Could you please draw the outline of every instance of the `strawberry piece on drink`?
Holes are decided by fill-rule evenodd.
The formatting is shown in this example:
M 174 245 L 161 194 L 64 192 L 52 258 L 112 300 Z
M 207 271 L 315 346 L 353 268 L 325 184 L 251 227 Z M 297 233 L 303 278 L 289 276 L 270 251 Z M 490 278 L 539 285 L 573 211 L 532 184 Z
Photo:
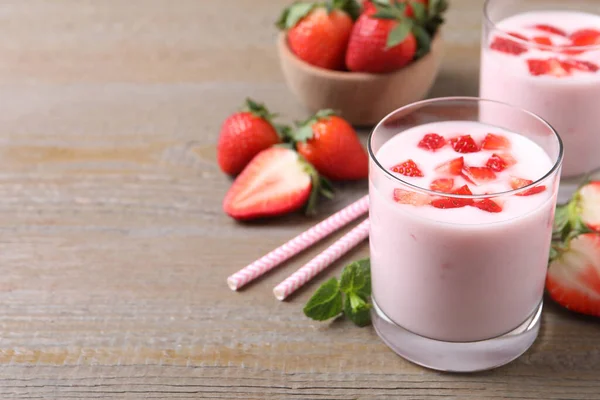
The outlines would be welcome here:
M 569 36 L 573 46 L 582 47 L 600 45 L 600 31 L 595 29 L 583 29 L 575 32 Z
M 551 38 L 543 36 L 537 36 L 539 37 L 535 37 L 531 40 L 537 44 L 544 46 L 553 46 L 553 42 L 552 42 Z M 542 50 L 548 50 L 543 48 L 542 48 Z
M 583 72 L 587 72 L 594 73 L 600 70 L 600 66 L 594 63 L 589 61 L 571 59 L 567 59 L 560 62 L 563 68 L 570 72 L 573 70 L 578 70 Z
M 512 55 L 519 55 L 527 52 L 528 50 L 527 46 L 510 39 L 501 37 L 497 37 L 491 42 L 490 48 L 497 51 Z
M 516 177 L 512 177 L 510 182 L 512 190 L 516 190 L 533 184 L 533 180 L 524 179 Z M 540 185 L 527 190 L 521 193 L 517 194 L 517 196 L 529 196 L 544 192 L 547 188 L 543 185 Z
M 516 160 L 508 153 L 498 154 L 494 153 L 488 160 L 486 163 L 486 166 L 496 172 L 501 172 L 506 169 L 516 164 Z
M 441 209 L 447 209 L 460 208 L 468 206 L 473 205 L 474 201 L 471 199 L 453 198 L 447 197 L 444 197 L 433 200 L 431 204 L 433 207 Z M 471 191 L 467 185 L 465 185 L 460 188 L 452 192 L 452 194 L 461 195 L 472 195 Z
M 546 24 L 537 24 L 539 25 L 535 25 L 531 28 L 541 31 L 565 37 L 567 36 L 567 33 L 563 30 L 554 26 Z
M 485 138 L 482 144 L 482 148 L 486 150 L 497 150 L 510 149 L 511 145 L 510 141 L 506 137 L 490 133 L 488 133 Z
M 445 141 L 444 137 L 434 133 L 430 133 L 425 135 L 421 141 L 419 142 L 418 147 L 426 150 L 435 151 L 441 148 L 445 145 L 446 141 Z
M 555 58 L 545 60 L 539 59 L 533 59 L 527 60 L 528 66 L 530 73 L 534 76 L 549 75 L 557 77 L 563 77 L 571 75 L 570 71 L 568 66 L 563 65 L 561 61 Z
M 470 135 L 465 135 L 459 137 L 450 139 L 451 144 L 454 150 L 459 153 L 472 153 L 480 151 L 480 150 L 477 144 L 474 140 Z
M 488 167 L 474 167 L 464 166 L 462 173 L 463 177 L 469 182 L 479 186 L 487 182 L 492 181 L 496 179 L 496 175 L 492 169 Z
M 498 213 L 503 211 L 502 207 L 492 200 L 490 199 L 482 199 L 484 200 L 476 201 L 474 202 L 473 206 L 481 210 L 492 213 Z
M 401 189 L 394 189 L 393 197 L 395 202 L 402 204 L 407 204 L 415 206 L 423 206 L 427 205 L 431 203 L 431 197 L 425 194 L 416 192 L 409 191 Z
M 458 157 L 458 158 L 451 160 L 440 165 L 435 168 L 435 171 L 442 174 L 447 174 L 455 176 L 461 176 L 464 165 L 464 157 Z
M 391 171 L 410 177 L 423 177 L 424 175 L 417 165 L 413 160 L 409 159 L 409 160 L 403 162 L 399 164 L 392 167 Z
M 454 179 L 450 178 L 440 178 L 431 182 L 430 187 L 430 189 L 437 192 L 446 193 L 451 193 L 453 189 L 454 185 Z

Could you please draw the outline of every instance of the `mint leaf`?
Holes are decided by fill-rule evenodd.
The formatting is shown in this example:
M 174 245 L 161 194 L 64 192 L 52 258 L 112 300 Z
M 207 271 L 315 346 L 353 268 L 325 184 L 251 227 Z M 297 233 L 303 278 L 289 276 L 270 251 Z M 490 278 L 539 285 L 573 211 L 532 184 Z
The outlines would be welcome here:
M 365 283 L 363 287 L 356 292 L 366 300 L 371 294 L 371 275 L 370 262 L 370 258 L 366 258 L 358 261 L 356 263 L 361 271 L 361 272 L 365 277 Z
M 309 300 L 303 310 L 306 316 L 314 320 L 323 321 L 334 317 L 338 315 L 343 311 L 342 294 L 340 291 L 338 282 L 336 278 L 332 278 L 320 286 Z
M 352 293 L 346 296 L 344 304 L 344 314 L 355 324 L 360 327 L 368 326 L 371 323 L 370 310 L 373 306 L 356 294 Z
M 388 49 L 396 46 L 403 42 L 411 31 L 413 26 L 412 22 L 409 20 L 404 20 L 399 22 L 397 26 L 390 32 L 388 36 L 386 45 Z
M 340 290 L 346 294 L 355 293 L 364 287 L 366 281 L 366 277 L 363 271 L 358 263 L 354 262 L 344 268 L 340 280 Z

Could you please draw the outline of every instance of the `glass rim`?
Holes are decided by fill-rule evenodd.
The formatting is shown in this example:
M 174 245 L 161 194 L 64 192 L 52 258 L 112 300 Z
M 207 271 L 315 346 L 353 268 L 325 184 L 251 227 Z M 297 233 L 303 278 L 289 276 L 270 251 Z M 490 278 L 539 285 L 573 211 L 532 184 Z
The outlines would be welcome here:
M 386 115 L 372 130 L 368 137 L 367 148 L 370 159 L 375 163 L 377 167 L 389 177 L 398 182 L 418 192 L 422 192 L 434 196 L 439 196 L 448 198 L 465 199 L 483 199 L 515 195 L 528 191 L 549 178 L 556 173 L 562 164 L 564 153 L 563 141 L 558 133 L 551 124 L 541 117 L 525 109 L 503 102 L 476 97 L 464 96 L 455 96 L 453 97 L 442 97 L 423 100 L 406 105 L 395 110 Z M 419 106 L 424 106 L 437 103 L 454 102 L 457 101 L 494 104 L 508 107 L 531 116 L 546 126 L 553 135 L 557 141 L 559 146 L 559 152 L 553 165 L 546 174 L 524 187 L 496 193 L 484 194 L 463 195 L 439 192 L 412 184 L 395 175 L 381 164 L 374 153 L 372 145 L 374 135 L 380 126 L 385 122 L 393 115 L 403 110 Z
M 588 46 L 570 46 L 548 45 L 533 43 L 527 40 L 522 39 L 512 35 L 505 30 L 498 27 L 497 23 L 492 20 L 489 15 L 489 5 L 493 2 L 498 0 L 485 0 L 483 10 L 483 14 L 485 21 L 491 25 L 495 30 L 500 32 L 508 36 L 511 36 L 511 39 L 520 44 L 526 45 L 529 48 L 533 47 L 539 49 L 545 50 L 551 49 L 553 50 L 558 49 L 572 51 L 579 51 L 583 52 L 600 50 L 600 44 Z

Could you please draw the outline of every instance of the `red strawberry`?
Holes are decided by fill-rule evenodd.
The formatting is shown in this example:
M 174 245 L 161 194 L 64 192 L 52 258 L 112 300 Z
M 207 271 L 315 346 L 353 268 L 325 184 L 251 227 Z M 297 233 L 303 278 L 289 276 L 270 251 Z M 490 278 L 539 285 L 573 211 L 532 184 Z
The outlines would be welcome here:
M 563 30 L 559 28 L 550 25 L 544 24 L 537 24 L 539 25 L 534 25 L 533 28 L 542 31 L 561 36 L 566 37 L 567 33 Z
M 598 71 L 600 68 L 598 65 L 588 61 L 568 59 L 561 61 L 561 65 L 569 72 L 574 69 L 585 72 L 589 72 L 593 73 Z
M 564 307 L 575 312 L 596 316 L 600 316 L 600 236 L 596 233 L 587 233 L 578 236 L 570 241 L 566 249 L 562 249 L 550 264 L 546 281 L 546 288 L 551 298 Z
M 430 184 L 430 188 L 431 190 L 443 193 L 451 193 L 454 186 L 454 179 L 450 178 L 440 178 L 435 180 Z
M 498 213 L 502 211 L 502 207 L 492 200 L 490 199 L 482 199 L 484 200 L 476 201 L 474 202 L 473 206 L 487 212 L 494 213 Z
M 394 189 L 394 200 L 399 203 L 404 204 L 408 204 L 416 206 L 422 206 L 430 204 L 431 200 L 430 196 L 426 195 L 426 194 L 398 189 Z
M 570 39 L 573 45 L 579 47 L 591 46 L 600 45 L 600 31 L 593 29 L 583 29 L 577 31 L 570 35 Z
M 463 177 L 468 181 L 477 185 L 480 185 L 486 182 L 496 180 L 496 175 L 492 169 L 488 167 L 471 167 L 465 166 L 463 169 Z
M 519 33 L 513 32 L 508 32 L 509 35 L 522 40 L 524 41 L 528 41 L 529 39 L 525 36 Z
M 277 24 L 280 29 L 287 31 L 287 41 L 292 52 L 308 63 L 325 69 L 338 70 L 343 69 L 346 50 L 353 25 L 353 18 L 357 16 L 360 6 L 353 0 L 341 2 L 333 2 L 334 5 L 330 11 L 318 3 L 297 2 L 284 10 Z
M 234 175 L 240 173 L 250 160 L 260 152 L 280 142 L 279 136 L 271 120 L 273 116 L 262 104 L 259 104 L 250 99 L 247 99 L 244 111 L 236 113 L 225 120 L 221 128 L 219 139 L 217 146 L 217 161 L 222 171 L 228 174 Z
M 516 164 L 516 160 L 509 154 L 505 154 L 499 155 L 495 153 L 487 160 L 486 166 L 496 172 L 501 172 L 512 165 Z
M 424 176 L 422 172 L 414 161 L 409 159 L 409 160 L 403 162 L 391 168 L 391 171 L 410 177 L 422 177 Z
M 505 53 L 515 55 L 519 55 L 528 51 L 527 46 L 510 39 L 501 37 L 496 37 L 493 41 L 490 46 L 491 49 Z
M 453 148 L 456 152 L 461 153 L 470 153 L 477 152 L 480 150 L 473 138 L 469 135 L 464 135 L 466 136 L 461 136 L 457 138 L 452 138 L 450 141 Z
M 311 183 L 314 173 L 308 172 L 307 164 L 300 159 L 297 153 L 290 149 L 279 147 L 272 147 L 258 154 L 234 181 L 223 202 L 223 209 L 227 214 L 236 219 L 241 220 L 282 215 L 302 208 L 308 201 L 312 190 L 319 190 Z
M 511 181 L 510 183 L 513 190 L 515 190 L 531 185 L 534 181 L 515 177 L 511 177 Z M 545 191 L 547 187 L 543 186 L 537 186 L 516 195 L 518 196 L 528 196 L 537 194 Z
M 330 110 L 321 110 L 314 116 L 299 125 L 293 136 L 296 142 L 296 147 L 298 151 L 308 162 L 312 164 L 321 175 L 332 180 L 357 180 L 366 178 L 368 174 L 368 156 L 363 148 L 353 127 L 345 120 L 337 116 Z
M 443 147 L 446 143 L 445 139 L 441 136 L 437 134 L 433 133 L 429 133 L 424 136 L 422 140 L 418 143 L 418 147 L 427 150 L 435 151 Z
M 464 164 L 464 160 L 463 156 L 458 158 L 454 159 L 440 165 L 435 168 L 436 172 L 440 173 L 444 173 L 455 176 L 461 176 Z
M 527 60 L 530 73 L 535 76 L 546 75 L 551 75 L 557 77 L 562 77 L 570 75 L 569 69 L 565 68 L 561 61 L 555 58 L 552 58 L 547 60 L 533 59 Z
M 490 150 L 509 149 L 511 145 L 510 141 L 506 137 L 490 133 L 488 133 L 485 138 L 482 144 L 482 148 L 486 150 Z
M 346 64 L 349 70 L 356 72 L 379 73 L 388 73 L 399 69 L 410 63 L 415 57 L 417 50 L 417 41 L 409 26 L 410 22 L 404 17 L 395 16 L 393 20 L 374 17 L 383 8 L 389 10 L 394 9 L 392 5 L 384 7 L 378 4 L 377 8 L 367 7 L 355 24 L 351 34 L 346 55 Z
M 580 217 L 583 223 L 593 230 L 600 232 L 600 181 L 594 181 L 583 186 L 578 192 L 579 200 L 579 209 L 581 213 Z
M 542 36 L 537 36 L 539 37 L 535 37 L 532 39 L 534 42 L 543 46 L 552 46 L 553 44 L 552 40 L 548 37 Z
M 471 199 L 452 198 L 448 197 L 442 197 L 431 202 L 431 205 L 436 208 L 444 209 L 461 208 L 466 206 L 473 205 L 473 200 Z M 472 193 L 466 184 L 460 188 L 451 193 L 453 194 L 462 195 L 472 195 Z

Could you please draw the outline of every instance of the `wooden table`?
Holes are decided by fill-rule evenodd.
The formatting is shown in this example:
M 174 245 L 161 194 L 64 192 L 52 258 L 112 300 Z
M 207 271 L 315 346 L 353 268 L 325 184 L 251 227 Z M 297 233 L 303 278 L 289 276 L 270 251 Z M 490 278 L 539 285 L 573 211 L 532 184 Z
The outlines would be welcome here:
M 367 255 L 365 243 L 286 302 L 277 302 L 270 291 L 274 285 L 339 236 L 298 257 L 240 293 L 230 292 L 225 283 L 226 276 L 365 193 L 366 183 L 339 185 L 337 200 L 324 204 L 318 216 L 309 220 L 299 214 L 268 223 L 237 224 L 221 212 L 220 202 L 231 182 L 216 166 L 215 146 L 220 122 L 248 96 L 267 102 L 289 121 L 308 115 L 287 90 L 278 66 L 272 24 L 285 0 L 147 0 L 143 1 L 5 0 L 0 9 L 0 243 L 0 328 L 0 398 L 253 399 L 332 399 L 437 398 L 600 399 L 600 322 L 569 314 L 548 301 L 540 337 L 532 349 L 514 363 L 494 371 L 472 375 L 439 374 L 413 365 L 393 354 L 369 328 L 359 329 L 346 322 L 314 323 L 303 316 L 302 306 L 319 283 L 338 272 L 347 261 Z M 431 96 L 477 94 L 480 0 L 453 0 L 446 32 L 448 47 L 443 69 Z

